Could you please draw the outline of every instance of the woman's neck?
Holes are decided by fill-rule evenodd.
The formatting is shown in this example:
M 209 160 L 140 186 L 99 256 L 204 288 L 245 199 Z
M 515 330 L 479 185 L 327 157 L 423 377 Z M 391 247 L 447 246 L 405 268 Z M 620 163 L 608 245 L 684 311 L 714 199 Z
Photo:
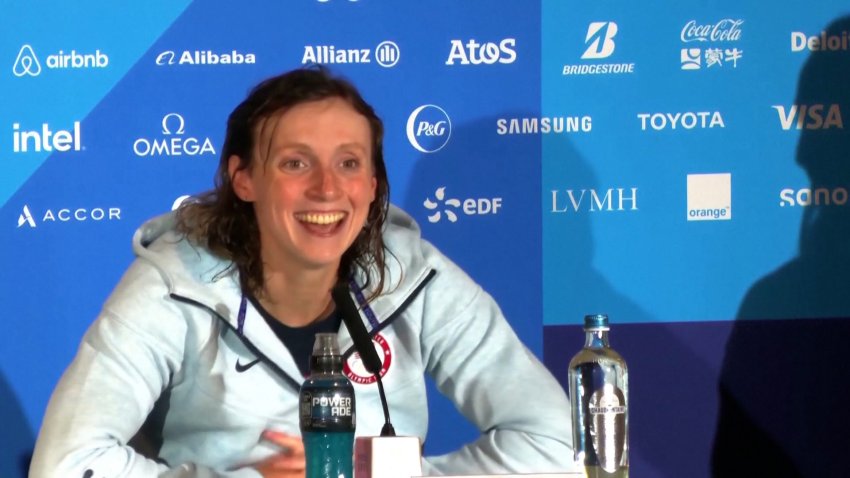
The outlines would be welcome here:
M 266 273 L 264 277 L 264 286 L 261 296 L 257 298 L 266 310 L 281 323 L 291 327 L 302 327 L 310 324 L 325 317 L 332 311 L 334 307 L 330 292 L 337 279 L 337 272 L 333 270 L 303 270 L 295 272 L 289 272 L 281 270 L 273 270 Z

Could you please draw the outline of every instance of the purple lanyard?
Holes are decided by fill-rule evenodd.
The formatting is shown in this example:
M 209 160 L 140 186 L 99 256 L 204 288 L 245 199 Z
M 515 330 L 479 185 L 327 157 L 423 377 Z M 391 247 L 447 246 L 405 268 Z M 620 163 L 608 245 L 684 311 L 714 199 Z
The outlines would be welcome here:
M 380 324 L 372 309 L 366 300 L 360 288 L 352 278 L 349 282 L 350 289 L 354 294 L 357 301 L 367 318 L 373 330 L 377 328 Z M 247 297 L 243 292 L 241 299 L 237 319 L 237 333 L 241 336 L 243 335 L 247 306 Z

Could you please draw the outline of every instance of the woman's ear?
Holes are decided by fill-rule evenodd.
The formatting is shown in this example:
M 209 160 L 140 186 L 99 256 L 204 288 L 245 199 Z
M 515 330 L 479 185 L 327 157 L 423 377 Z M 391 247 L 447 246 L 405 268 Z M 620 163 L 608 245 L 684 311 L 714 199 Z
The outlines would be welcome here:
M 252 202 L 254 199 L 254 192 L 252 179 L 248 168 L 240 168 L 242 161 L 240 157 L 236 155 L 231 155 L 228 160 L 228 171 L 234 191 L 237 197 L 246 202 Z

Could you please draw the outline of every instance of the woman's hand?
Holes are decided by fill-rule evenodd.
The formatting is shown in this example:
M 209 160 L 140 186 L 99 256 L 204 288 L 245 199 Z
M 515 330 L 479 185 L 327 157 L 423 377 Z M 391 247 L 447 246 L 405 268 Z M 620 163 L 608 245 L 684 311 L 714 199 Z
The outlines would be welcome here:
M 261 438 L 280 447 L 281 451 L 254 465 L 255 469 L 260 472 L 263 478 L 304 478 L 306 463 L 303 443 L 301 438 L 270 430 L 265 430 Z

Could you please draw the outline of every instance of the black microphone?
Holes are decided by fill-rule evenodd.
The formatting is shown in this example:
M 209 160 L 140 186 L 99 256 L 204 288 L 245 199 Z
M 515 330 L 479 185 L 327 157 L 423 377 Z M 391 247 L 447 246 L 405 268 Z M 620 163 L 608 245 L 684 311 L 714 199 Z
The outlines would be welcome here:
M 343 321 L 351 336 L 354 346 L 362 361 L 365 368 L 376 377 L 381 402 L 385 419 L 385 423 L 382 428 L 380 436 L 385 437 L 395 436 L 395 431 L 391 423 L 388 406 L 380 374 L 382 362 L 362 321 L 356 305 L 350 296 L 348 284 L 340 283 L 333 288 L 331 294 Z

